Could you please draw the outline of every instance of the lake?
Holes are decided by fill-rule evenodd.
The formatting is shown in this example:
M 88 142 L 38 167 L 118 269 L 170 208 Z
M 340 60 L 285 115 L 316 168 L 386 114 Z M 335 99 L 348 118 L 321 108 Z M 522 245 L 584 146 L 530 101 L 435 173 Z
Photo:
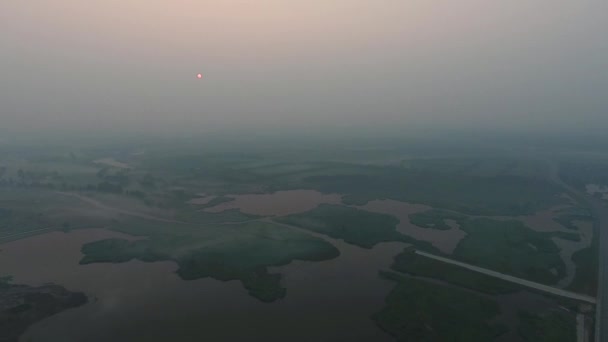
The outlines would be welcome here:
M 211 279 L 183 281 L 174 273 L 178 266 L 172 262 L 145 263 L 138 261 L 116 264 L 79 265 L 81 244 L 112 237 L 130 238 L 122 234 L 101 229 L 86 229 L 67 233 L 55 232 L 4 244 L 0 253 L 0 270 L 14 277 L 14 282 L 34 285 L 52 282 L 73 290 L 84 291 L 92 300 L 84 306 L 66 311 L 34 324 L 22 337 L 22 341 L 164 341 L 170 340 L 191 341 L 209 340 L 218 341 L 251 340 L 282 341 L 392 341 L 369 317 L 383 307 L 384 299 L 394 284 L 378 277 L 378 271 L 389 267 L 393 258 L 405 245 L 400 243 L 384 243 L 369 251 L 334 240 L 342 255 L 334 260 L 318 263 L 298 261 L 285 266 L 271 268 L 271 272 L 281 272 L 284 276 L 282 284 L 288 289 L 285 299 L 267 305 L 249 296 L 238 281 L 222 282 Z

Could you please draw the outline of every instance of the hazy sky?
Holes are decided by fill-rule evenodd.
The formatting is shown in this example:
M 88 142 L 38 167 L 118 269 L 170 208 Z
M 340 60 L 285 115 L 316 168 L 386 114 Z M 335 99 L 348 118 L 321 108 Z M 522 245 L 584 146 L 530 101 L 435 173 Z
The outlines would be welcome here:
M 500 128 L 527 127 L 549 129 L 562 127 L 597 128 L 608 124 L 608 0 L 249 0 L 1 0 L 0 5 L 0 125 L 1 129 L 54 126 L 98 128 L 138 124 L 153 127 L 213 127 L 217 125 L 373 124 L 390 125 L 434 124 L 440 127 L 478 125 Z M 205 75 L 203 81 L 195 78 L 199 71 Z

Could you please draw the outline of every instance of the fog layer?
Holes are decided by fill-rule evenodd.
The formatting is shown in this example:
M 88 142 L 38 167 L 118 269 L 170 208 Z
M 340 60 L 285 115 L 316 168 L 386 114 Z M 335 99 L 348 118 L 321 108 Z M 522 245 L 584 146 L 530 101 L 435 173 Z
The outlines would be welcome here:
M 0 2 L 0 123 L 1 131 L 60 128 L 70 129 L 132 127 L 141 129 L 243 127 L 307 127 L 324 125 L 387 126 L 477 127 L 498 130 L 597 130 L 608 123 L 608 2 L 603 0 L 523 0 L 501 1 L 473 0 L 320 0 L 298 1 L 274 0 L 243 1 L 231 0 L 8 0 Z

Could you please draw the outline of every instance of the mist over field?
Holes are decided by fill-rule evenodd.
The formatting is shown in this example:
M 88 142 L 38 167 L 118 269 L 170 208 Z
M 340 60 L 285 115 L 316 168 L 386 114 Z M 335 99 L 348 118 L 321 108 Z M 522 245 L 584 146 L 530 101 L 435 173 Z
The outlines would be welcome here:
M 608 137 L 608 0 L 0 0 L 0 341 L 58 342 L 155 341 L 319 341 L 388 342 L 411 341 L 608 342 Z
M 187 134 L 234 131 L 236 136 L 249 129 L 307 134 L 335 129 L 381 135 L 387 132 L 457 131 L 464 135 L 483 130 L 489 135 L 497 133 L 599 134 L 608 122 L 608 39 L 608 2 L 597 0 L 542 0 L 534 1 L 430 0 L 387 1 L 341 0 L 286 1 L 272 0 L 250 1 L 133 0 L 83 1 L 71 0 L 1 1 L 0 6 L 0 129 L 3 133 L 58 132 L 77 134 L 110 134 L 116 132 Z

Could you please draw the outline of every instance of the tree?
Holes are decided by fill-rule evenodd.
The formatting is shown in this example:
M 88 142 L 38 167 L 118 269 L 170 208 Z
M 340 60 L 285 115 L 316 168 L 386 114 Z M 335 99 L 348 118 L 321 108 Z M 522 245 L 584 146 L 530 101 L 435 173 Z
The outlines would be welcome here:
M 69 222 L 65 222 L 62 224 L 62 228 L 61 230 L 65 232 L 69 232 L 71 230 L 71 226 Z
M 101 179 L 104 179 L 106 176 L 109 170 L 107 170 L 109 169 L 104 167 L 97 172 L 96 176 Z
M 139 183 L 143 186 L 152 188 L 155 187 L 155 178 L 149 173 L 147 173 L 144 177 L 142 181 Z

